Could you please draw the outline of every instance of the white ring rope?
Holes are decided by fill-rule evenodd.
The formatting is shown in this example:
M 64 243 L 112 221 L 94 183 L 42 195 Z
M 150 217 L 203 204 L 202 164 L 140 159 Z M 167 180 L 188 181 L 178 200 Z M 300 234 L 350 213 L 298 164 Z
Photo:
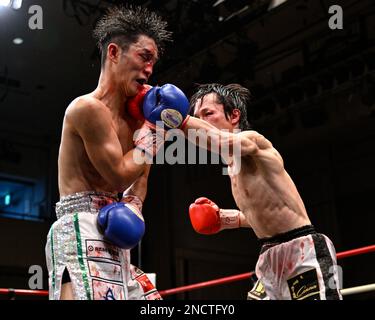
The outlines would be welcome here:
M 359 286 L 353 287 L 351 288 L 341 289 L 341 293 L 343 296 L 347 295 L 356 294 L 373 291 L 375 291 L 375 283 L 373 284 L 371 284 Z

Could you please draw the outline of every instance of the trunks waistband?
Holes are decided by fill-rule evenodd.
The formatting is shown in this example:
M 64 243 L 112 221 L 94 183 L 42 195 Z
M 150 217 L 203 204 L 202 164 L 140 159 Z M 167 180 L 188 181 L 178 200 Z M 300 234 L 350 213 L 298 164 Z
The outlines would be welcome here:
M 67 196 L 61 197 L 59 202 L 56 203 L 56 215 L 58 219 L 66 214 L 70 214 L 78 212 L 87 212 L 95 214 L 103 207 L 111 203 L 120 201 L 118 194 L 105 192 L 86 191 L 72 194 Z
M 274 246 L 281 243 L 287 242 L 294 239 L 316 233 L 316 231 L 313 225 L 306 225 L 295 229 L 293 229 L 284 233 L 281 233 L 271 237 L 258 239 L 258 240 L 262 246 L 262 248 L 261 253 Z

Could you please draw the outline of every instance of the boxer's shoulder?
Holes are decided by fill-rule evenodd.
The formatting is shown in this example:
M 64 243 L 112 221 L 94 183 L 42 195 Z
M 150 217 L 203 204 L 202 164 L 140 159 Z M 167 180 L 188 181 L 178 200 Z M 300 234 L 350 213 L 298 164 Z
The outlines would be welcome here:
M 263 135 L 256 131 L 252 130 L 246 130 L 248 131 L 243 131 L 238 134 L 241 140 L 248 140 L 254 143 L 261 149 L 265 149 L 272 148 L 272 143 Z
M 67 111 L 72 112 L 88 112 L 93 111 L 106 110 L 108 109 L 104 103 L 94 96 L 90 94 L 86 94 L 88 95 L 83 95 L 76 98 L 70 103 L 67 109 Z
M 90 95 L 85 95 L 75 98 L 70 104 L 66 110 L 65 115 L 66 120 L 77 124 L 81 124 L 88 121 L 95 120 L 102 120 L 110 116 L 110 112 L 106 105 L 98 99 Z
M 254 130 L 244 130 L 246 131 L 242 131 L 237 134 L 242 138 L 255 139 L 259 137 L 263 137 L 260 133 Z

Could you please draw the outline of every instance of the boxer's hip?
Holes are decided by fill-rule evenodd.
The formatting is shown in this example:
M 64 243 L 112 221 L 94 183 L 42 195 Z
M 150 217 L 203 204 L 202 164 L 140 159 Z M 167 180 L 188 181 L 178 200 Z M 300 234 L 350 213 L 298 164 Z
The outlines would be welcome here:
M 261 250 L 261 254 L 268 250 L 276 245 L 277 245 L 288 242 L 292 240 L 310 235 L 315 234 L 317 233 L 313 225 L 307 225 L 288 231 L 284 233 L 277 234 L 271 237 L 263 238 L 258 239 L 258 240 L 262 246 Z
M 59 202 L 56 203 L 56 212 L 57 220 L 67 214 L 78 213 L 83 212 L 96 214 L 103 207 L 111 203 L 119 201 L 118 195 L 114 193 L 105 192 L 87 191 L 76 193 L 67 196 L 61 197 Z

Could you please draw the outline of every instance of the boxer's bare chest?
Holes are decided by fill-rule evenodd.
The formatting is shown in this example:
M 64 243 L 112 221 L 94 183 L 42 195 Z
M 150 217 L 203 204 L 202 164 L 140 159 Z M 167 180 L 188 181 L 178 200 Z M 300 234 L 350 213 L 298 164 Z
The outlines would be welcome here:
M 238 207 L 242 210 L 246 210 L 247 207 L 251 205 L 251 203 L 254 199 L 254 196 L 258 196 L 262 185 L 262 176 L 260 171 L 257 165 L 254 160 L 250 159 L 246 159 L 242 158 L 233 159 L 232 163 L 229 167 L 228 170 L 231 181 L 232 193 Z

